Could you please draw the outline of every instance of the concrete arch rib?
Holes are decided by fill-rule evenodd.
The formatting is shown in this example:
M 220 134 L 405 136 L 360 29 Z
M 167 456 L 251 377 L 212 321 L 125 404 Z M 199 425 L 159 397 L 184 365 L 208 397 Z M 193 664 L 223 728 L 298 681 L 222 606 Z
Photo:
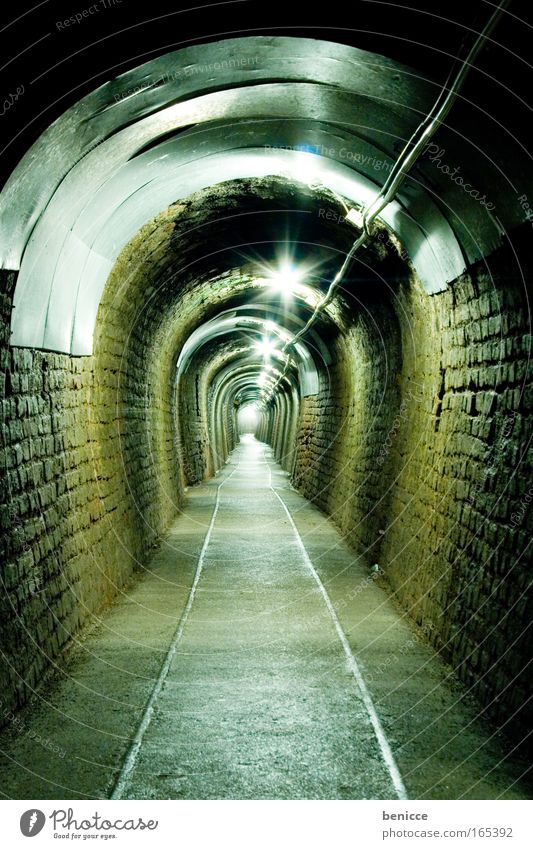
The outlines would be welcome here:
M 268 331 L 275 337 L 282 333 L 282 340 L 286 341 L 295 335 L 284 328 L 267 319 L 247 315 L 245 311 L 237 309 L 222 314 L 216 318 L 202 325 L 193 332 L 185 344 L 180 354 L 177 365 L 177 380 L 186 371 L 187 365 L 197 350 L 217 337 L 232 333 L 246 332 L 260 336 Z M 299 340 L 294 349 L 294 354 L 297 358 L 300 384 L 302 395 L 316 394 L 318 390 L 318 371 L 312 354 L 307 344 Z M 295 319 L 296 330 L 304 324 L 303 319 Z M 327 354 L 327 348 L 321 343 L 325 358 Z M 326 366 L 329 359 L 324 359 Z
M 103 288 L 116 257 L 139 228 L 171 203 L 205 187 L 232 179 L 280 175 L 297 184 L 318 170 L 321 184 L 346 198 L 354 207 L 368 202 L 382 185 L 401 143 L 414 128 L 435 97 L 436 85 L 416 79 L 409 69 L 374 54 L 341 45 L 307 39 L 253 37 L 200 45 L 164 56 L 114 79 L 74 105 L 49 127 L 21 161 L 0 196 L 0 227 L 3 268 L 19 271 L 12 324 L 12 343 L 83 355 L 91 354 L 96 315 Z M 430 180 L 425 180 L 422 172 L 383 214 L 383 222 L 400 238 L 429 294 L 441 290 L 464 270 L 466 260 L 495 246 L 495 226 L 487 212 L 486 226 L 479 226 L 479 205 L 462 193 L 458 207 L 464 215 L 448 216 L 447 205 L 439 200 L 439 190 L 461 192 L 433 167 Z M 475 237 L 468 237 L 470 217 L 476 221 Z M 36 200 L 34 186 L 41 186 Z
M 143 162 L 135 160 L 102 188 L 103 199 L 100 192 L 92 193 L 87 206 L 69 228 L 55 227 L 50 235 L 48 218 L 39 224 L 29 242 L 17 284 L 12 343 L 87 355 L 92 352 L 92 340 L 97 311 L 107 278 L 119 253 L 140 228 L 173 202 L 187 197 L 195 192 L 231 180 L 297 174 L 311 168 L 319 170 L 321 183 L 359 207 L 370 201 L 378 189 L 377 184 L 345 165 L 305 152 L 251 148 L 206 156 L 192 163 L 180 164 L 153 159 L 158 168 L 147 181 Z M 449 225 L 430 205 L 426 205 L 422 223 L 416 222 L 399 202 L 393 202 L 381 218 L 405 245 L 428 291 L 437 291 L 460 274 L 465 266 L 462 253 Z M 59 198 L 50 210 L 50 216 L 61 221 L 64 208 Z M 155 157 L 157 151 L 150 151 L 150 157 Z M 432 220 L 438 218 L 438 228 Z

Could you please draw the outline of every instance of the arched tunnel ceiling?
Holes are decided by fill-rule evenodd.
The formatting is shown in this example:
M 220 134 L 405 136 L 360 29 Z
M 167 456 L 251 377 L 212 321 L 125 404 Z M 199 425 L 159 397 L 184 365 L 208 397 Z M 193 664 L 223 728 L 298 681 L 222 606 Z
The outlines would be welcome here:
M 260 401 L 262 390 L 258 380 L 262 370 L 262 365 L 250 359 L 241 359 L 237 362 L 228 364 L 217 374 L 217 378 L 214 382 L 216 398 L 220 397 L 222 405 L 231 404 L 237 399 L 249 401 L 249 400 Z M 291 371 L 279 379 L 284 388 L 291 387 L 295 390 L 297 383 Z
M 226 320 L 238 317 L 231 338 L 246 339 L 250 350 L 252 327 L 259 336 L 274 334 L 274 327 L 282 328 L 283 342 L 302 329 L 353 239 L 353 228 L 343 220 L 336 220 L 342 207 L 336 198 L 324 190 L 317 193 L 304 186 L 294 187 L 285 178 L 250 181 L 238 180 L 204 190 L 168 208 L 133 237 L 111 272 L 100 308 L 95 345 L 95 356 L 105 355 L 109 332 L 115 339 L 117 321 L 127 336 L 124 356 L 126 360 L 138 357 L 137 345 L 150 341 L 149 359 L 159 372 L 166 362 L 175 381 L 176 370 L 192 355 L 188 371 L 194 374 L 201 361 L 194 352 L 199 340 L 206 349 Z M 300 345 L 302 366 L 310 380 L 316 378 L 315 364 L 330 364 L 329 344 L 350 324 L 353 309 L 378 289 L 383 280 L 398 287 L 408 274 L 408 268 L 399 256 L 397 248 L 380 228 L 354 262 L 348 288 L 353 289 L 348 306 L 336 300 L 323 311 L 313 330 Z M 291 250 L 303 282 L 291 281 L 291 297 L 281 290 L 276 274 L 287 250 Z M 332 214 L 324 224 L 318 216 L 320 209 Z M 307 380 L 301 380 L 301 392 L 313 391 Z M 280 232 L 288 235 L 288 241 L 280 244 Z
M 178 159 L 161 160 L 158 147 L 145 154 L 157 167 L 146 178 L 144 156 L 130 162 L 102 187 L 89 192 L 90 199 L 71 228 L 58 227 L 57 222 L 64 213 L 66 199 L 83 197 L 78 186 L 65 187 L 66 197 L 59 192 L 46 217 L 49 226 L 55 221 L 51 235 L 47 237 L 45 220 L 31 237 L 21 269 L 15 304 L 19 308 L 15 315 L 13 343 L 45 347 L 80 354 L 91 353 L 94 322 L 105 282 L 121 249 L 144 224 L 175 200 L 187 197 L 201 189 L 233 179 L 292 174 L 299 168 L 305 169 L 315 157 L 311 154 L 283 150 L 275 153 L 257 148 L 207 156 L 198 161 L 180 164 Z M 459 245 L 446 221 L 433 207 L 431 200 L 421 211 L 420 221 L 415 221 L 398 202 L 392 204 L 381 216 L 406 247 L 419 274 L 429 292 L 439 291 L 464 270 L 465 265 Z M 371 200 L 377 190 L 367 179 L 343 165 L 329 161 L 321 174 L 321 183 L 360 207 Z
M 370 200 L 381 186 L 400 147 L 435 100 L 436 84 L 418 79 L 410 69 L 377 55 L 343 45 L 309 39 L 250 37 L 194 46 L 160 57 L 105 84 L 71 108 L 44 132 L 20 163 L 0 195 L 0 225 L 3 268 L 20 271 L 15 294 L 11 344 L 46 348 L 80 355 L 92 352 L 94 324 L 103 288 L 118 254 L 140 227 L 173 202 L 203 188 L 234 179 L 281 175 L 290 180 L 318 182 L 360 207 Z M 423 162 L 381 218 L 399 238 L 428 292 L 440 291 L 472 261 L 490 252 L 499 242 L 503 228 L 519 222 L 518 204 L 503 210 L 498 219 L 430 163 Z M 462 150 L 463 173 L 479 172 L 479 155 L 472 142 L 464 143 L 458 130 L 441 130 L 448 151 Z M 490 193 L 500 192 L 506 183 L 496 167 L 492 169 Z
M 284 323 L 280 324 L 264 316 L 275 311 L 271 304 L 254 304 L 249 307 L 242 307 L 220 313 L 217 317 L 202 325 L 191 335 L 181 350 L 177 365 L 177 380 L 184 374 L 191 359 L 200 348 L 211 343 L 214 339 L 238 334 L 241 338 L 246 335 L 256 336 L 255 343 L 262 336 L 272 337 L 280 350 L 285 342 L 294 340 L 294 334 L 306 323 L 302 318 L 286 310 L 278 310 L 283 313 Z M 292 356 L 298 364 L 299 382 L 301 394 L 306 395 L 316 394 L 318 390 L 318 372 L 311 350 L 305 342 L 300 341 L 295 344 Z M 315 331 L 314 338 L 319 342 L 315 350 L 326 366 L 331 361 L 326 346 Z M 243 350 L 242 358 L 249 358 L 250 350 L 254 350 L 254 345 L 249 343 Z M 294 327 L 294 332 L 286 331 L 287 324 Z M 256 313 L 264 313 L 263 318 Z
M 221 410 L 246 401 L 260 401 L 265 384 L 261 384 L 261 375 L 269 374 L 271 380 L 279 380 L 282 387 L 286 389 L 290 387 L 300 393 L 302 386 L 302 364 L 297 357 L 293 357 L 285 373 L 283 357 L 271 356 L 264 358 L 250 343 L 250 338 L 240 335 L 234 326 L 233 330 L 227 326 L 227 318 L 219 323 L 219 333 L 205 331 L 206 324 L 190 337 L 185 356 L 178 366 L 178 382 L 192 381 L 193 386 L 198 374 L 207 374 L 209 390 L 213 397 L 211 404 L 212 414 L 217 420 Z M 316 372 L 305 360 L 303 365 L 310 369 L 306 375 L 307 383 L 311 383 Z

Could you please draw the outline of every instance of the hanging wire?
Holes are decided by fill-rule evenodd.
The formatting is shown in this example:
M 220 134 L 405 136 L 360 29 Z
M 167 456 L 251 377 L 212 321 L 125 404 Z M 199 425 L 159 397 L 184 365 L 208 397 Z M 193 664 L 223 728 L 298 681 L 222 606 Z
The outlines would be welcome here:
M 286 353 L 311 329 L 324 309 L 330 304 L 339 288 L 356 252 L 368 241 L 372 224 L 387 205 L 391 203 L 408 173 L 418 160 L 427 144 L 446 118 L 464 84 L 467 76 L 486 41 L 494 29 L 510 0 L 501 0 L 467 54 L 454 78 L 452 73 L 460 59 L 456 59 L 440 92 L 433 106 L 422 122 L 417 127 L 405 145 L 378 194 L 359 214 L 362 226 L 361 233 L 352 246 L 322 299 L 318 302 L 306 324 L 283 346 L 282 351 Z M 270 390 L 268 401 L 288 369 L 290 362 L 288 358 L 282 375 Z M 356 211 L 351 209 L 346 217 Z

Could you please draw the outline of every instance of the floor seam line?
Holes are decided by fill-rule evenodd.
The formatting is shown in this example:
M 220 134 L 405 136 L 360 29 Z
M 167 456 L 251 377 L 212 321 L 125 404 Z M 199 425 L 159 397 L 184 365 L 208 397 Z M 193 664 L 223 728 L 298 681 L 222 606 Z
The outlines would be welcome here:
M 402 778 L 369 691 L 364 681 L 361 671 L 337 616 L 330 598 L 311 560 L 288 508 L 284 501 L 270 482 L 270 487 L 284 509 L 293 529 L 305 563 L 313 576 L 331 616 L 336 631 L 344 651 L 351 672 L 357 684 L 364 704 L 371 722 L 382 756 L 399 799 L 408 799 L 407 791 Z M 273 478 L 270 470 L 270 480 Z
M 203 569 L 203 565 L 220 505 L 220 492 L 225 483 L 231 478 L 236 470 L 237 466 L 218 486 L 214 507 L 209 526 L 201 549 L 195 574 L 186 605 L 181 615 L 166 656 L 155 684 L 146 705 L 135 735 L 124 759 L 122 767 L 113 787 L 110 799 L 121 799 L 135 765 L 143 741 L 144 735 L 150 724 L 152 718 L 155 703 L 160 694 L 182 635 L 195 598 L 197 588 Z

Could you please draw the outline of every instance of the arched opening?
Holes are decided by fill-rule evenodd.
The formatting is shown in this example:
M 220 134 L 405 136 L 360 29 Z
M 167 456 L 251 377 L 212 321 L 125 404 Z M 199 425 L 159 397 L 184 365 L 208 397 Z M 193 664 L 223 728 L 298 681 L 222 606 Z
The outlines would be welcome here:
M 433 104 L 437 86 L 401 63 L 339 43 L 274 35 L 198 44 L 161 56 L 110 80 L 70 108 L 46 130 L 18 164 L 0 194 L 5 379 L 4 429 L 7 447 L 3 496 L 6 630 L 4 644 L 3 691 L 12 711 L 25 704 L 42 679 L 111 602 L 128 598 L 129 589 L 138 577 L 156 574 L 162 551 L 180 562 L 179 579 L 193 594 L 177 600 L 188 612 L 201 574 L 190 563 L 201 565 L 218 518 L 223 540 L 236 539 L 228 561 L 214 557 L 213 598 L 239 585 L 261 631 L 263 587 L 273 589 L 266 609 L 275 611 L 266 643 L 287 627 L 299 641 L 299 605 L 331 591 L 334 633 L 345 633 L 361 644 L 361 667 L 373 668 L 372 697 L 388 705 L 392 665 L 410 681 L 401 663 L 418 655 L 418 640 L 449 664 L 482 713 L 521 741 L 526 723 L 525 567 L 531 500 L 528 476 L 515 473 L 525 461 L 530 435 L 529 223 L 523 205 L 509 202 L 509 184 L 531 178 L 526 152 L 500 160 L 509 143 L 506 127 L 481 114 L 440 128 L 438 152 L 429 143 L 412 173 L 369 229 L 362 214 L 380 193 L 402 149 Z M 277 575 L 295 582 L 297 554 L 316 584 L 306 585 L 285 624 L 274 618 L 291 604 L 276 601 Z M 235 53 L 251 61 L 221 68 L 216 80 L 192 69 Z M 331 297 L 327 293 L 356 241 L 368 236 Z M 381 608 L 401 610 L 393 642 Z M 407 620 L 418 636 L 398 650 L 398 635 Z M 409 725 L 399 757 L 411 758 L 410 737 L 423 732 Z M 472 191 L 449 176 L 458 161 Z M 240 522 L 222 512 L 232 498 L 242 512 Z M 258 569 L 266 548 L 273 546 L 275 565 Z M 350 664 L 358 653 L 345 634 L 343 648 Z M 359 609 L 364 591 L 383 593 Z M 250 576 L 239 566 L 242 551 L 249 555 Z M 204 544 L 193 538 L 199 527 L 208 528 Z M 177 591 L 166 561 L 163 579 Z M 369 652 L 381 644 L 385 661 Z M 402 799 L 402 783 L 388 777 Z

